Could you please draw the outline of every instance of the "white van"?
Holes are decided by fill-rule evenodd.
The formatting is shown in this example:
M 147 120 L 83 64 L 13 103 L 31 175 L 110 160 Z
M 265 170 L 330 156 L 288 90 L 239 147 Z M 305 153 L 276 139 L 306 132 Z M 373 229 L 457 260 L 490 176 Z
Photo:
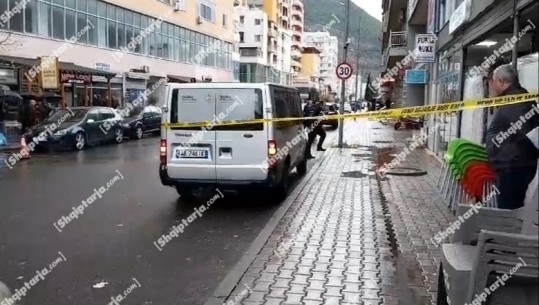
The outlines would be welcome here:
M 262 187 L 281 197 L 285 197 L 289 188 L 289 174 L 295 167 L 301 176 L 307 172 L 307 159 L 305 158 L 306 138 L 302 121 L 245 123 L 240 125 L 213 126 L 222 121 L 266 119 L 303 116 L 299 93 L 295 88 L 265 83 L 189 83 L 187 84 L 169 84 L 166 88 L 166 100 L 162 121 L 165 125 L 161 130 L 160 165 L 159 169 L 162 185 L 175 187 L 180 195 L 190 197 L 193 190 L 202 187 L 215 187 L 235 189 L 242 187 Z M 165 124 L 202 122 L 200 121 L 213 121 L 206 127 L 167 127 Z

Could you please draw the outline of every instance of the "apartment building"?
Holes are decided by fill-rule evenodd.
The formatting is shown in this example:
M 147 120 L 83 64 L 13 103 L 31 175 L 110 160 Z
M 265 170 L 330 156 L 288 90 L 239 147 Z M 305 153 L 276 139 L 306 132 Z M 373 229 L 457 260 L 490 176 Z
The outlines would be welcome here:
M 3 69 L 16 76 L 7 85 L 16 90 L 33 92 L 36 87 L 29 84 L 22 76 L 35 66 L 38 57 L 51 56 L 58 58 L 60 83 L 69 105 L 80 105 L 88 94 L 91 100 L 105 90 L 113 90 L 115 98 L 124 102 L 137 97 L 140 92 L 166 78 L 170 81 L 183 82 L 208 80 L 219 81 L 233 81 L 239 79 L 239 55 L 235 46 L 237 37 L 233 21 L 235 1 L 199 0 L 195 1 L 122 0 L 107 1 L 97 0 L 41 0 L 27 1 L 23 11 L 19 13 L 18 0 L 1 0 L 0 12 L 9 12 L 2 20 L 8 19 L 0 30 L 0 35 L 10 35 L 9 40 L 17 43 L 9 47 L 2 48 L 0 59 Z
M 302 59 L 303 43 L 304 21 L 304 8 L 302 0 L 292 0 L 292 13 L 291 17 L 292 35 L 292 47 L 291 51 L 292 61 L 291 65 L 295 77 L 302 75 Z
M 387 75 L 385 83 L 391 83 L 388 94 L 408 106 L 445 103 L 487 96 L 483 86 L 483 75 L 491 64 L 490 58 L 501 59 L 515 63 L 523 74 L 536 69 L 531 75 L 520 79 L 528 90 L 537 90 L 537 66 L 539 46 L 539 33 L 535 26 L 539 23 L 539 3 L 535 0 L 510 0 L 504 1 L 486 0 L 386 0 L 383 3 L 383 76 Z M 444 154 L 450 141 L 456 138 L 465 138 L 484 144 L 488 124 L 494 111 L 486 109 L 470 110 L 453 114 L 442 114 L 429 116 L 427 128 L 430 128 L 428 147 L 440 156 Z M 418 46 L 432 45 L 429 56 L 423 57 Z M 432 34 L 434 41 L 423 40 L 425 34 Z M 416 52 L 414 56 L 408 56 L 412 50 Z
M 338 62 L 338 40 L 336 36 L 332 36 L 327 32 L 304 32 L 304 47 L 312 47 L 320 50 L 320 84 L 326 88 L 330 88 L 332 92 L 341 92 L 336 90 L 340 87 L 340 83 L 336 77 L 335 72 Z

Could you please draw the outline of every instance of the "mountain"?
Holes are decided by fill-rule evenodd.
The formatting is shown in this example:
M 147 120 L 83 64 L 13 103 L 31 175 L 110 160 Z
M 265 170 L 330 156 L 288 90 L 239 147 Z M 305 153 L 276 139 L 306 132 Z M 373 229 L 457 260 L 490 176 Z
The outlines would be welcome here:
M 382 22 L 371 16 L 352 2 L 351 1 L 349 15 L 350 21 L 349 32 L 350 44 L 348 52 L 348 61 L 355 65 L 357 57 L 358 43 L 358 36 L 359 24 L 361 25 L 359 53 L 360 57 L 359 63 L 360 73 L 365 80 L 367 74 L 378 75 L 380 71 L 381 61 L 381 50 Z M 346 17 L 346 6 L 340 3 L 346 4 L 346 0 L 303 0 L 305 12 L 305 31 L 311 32 L 327 30 L 330 34 L 338 37 L 339 41 L 339 58 L 342 58 L 343 46 L 345 39 Z M 361 13 L 361 24 L 359 21 L 359 17 Z

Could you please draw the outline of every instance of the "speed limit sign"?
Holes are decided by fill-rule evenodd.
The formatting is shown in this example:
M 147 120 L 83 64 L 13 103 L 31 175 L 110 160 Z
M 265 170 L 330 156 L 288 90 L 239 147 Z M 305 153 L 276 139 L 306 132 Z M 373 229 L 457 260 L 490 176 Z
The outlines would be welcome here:
M 343 62 L 339 64 L 336 69 L 336 74 L 338 78 L 342 80 L 346 80 L 350 78 L 352 75 L 353 70 L 352 66 L 348 63 L 347 62 Z

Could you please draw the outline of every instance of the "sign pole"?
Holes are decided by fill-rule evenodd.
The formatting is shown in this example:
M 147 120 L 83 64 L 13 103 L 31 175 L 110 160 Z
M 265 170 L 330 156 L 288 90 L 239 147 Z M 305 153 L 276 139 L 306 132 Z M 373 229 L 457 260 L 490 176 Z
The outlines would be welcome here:
M 342 118 L 343 113 L 344 115 L 345 93 L 346 79 L 343 78 L 341 82 L 341 97 L 339 113 L 340 113 L 341 117 L 339 120 L 339 127 L 338 144 L 339 148 L 343 149 L 343 125 L 344 121 Z M 344 44 L 343 62 L 347 62 L 348 44 L 349 27 L 350 19 L 349 21 L 350 9 L 350 0 L 347 0 L 346 11 L 346 22 Z

